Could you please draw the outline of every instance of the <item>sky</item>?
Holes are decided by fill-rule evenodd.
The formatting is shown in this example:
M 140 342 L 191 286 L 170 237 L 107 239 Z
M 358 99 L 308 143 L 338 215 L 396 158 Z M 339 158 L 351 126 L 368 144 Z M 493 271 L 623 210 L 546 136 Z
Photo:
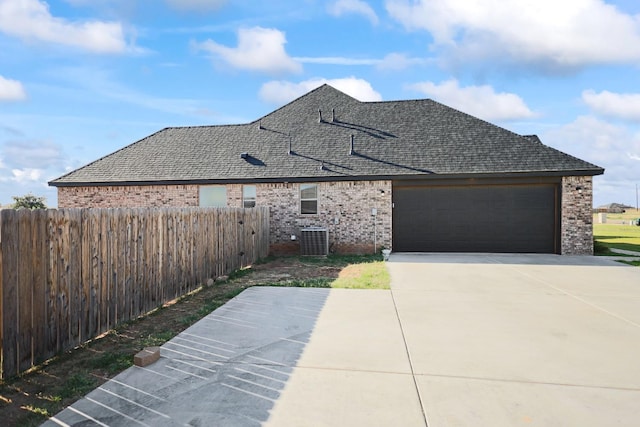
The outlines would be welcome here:
M 636 206 L 636 188 L 640 183 L 640 1 L 634 0 L 275 0 L 0 0 L 0 205 L 12 203 L 12 196 L 31 194 L 46 197 L 47 206 L 57 206 L 56 190 L 47 182 L 166 127 L 249 123 L 326 82 L 364 102 L 430 98 L 523 135 L 537 134 L 545 144 L 605 168 L 605 174 L 594 178 L 594 206 L 615 202 Z

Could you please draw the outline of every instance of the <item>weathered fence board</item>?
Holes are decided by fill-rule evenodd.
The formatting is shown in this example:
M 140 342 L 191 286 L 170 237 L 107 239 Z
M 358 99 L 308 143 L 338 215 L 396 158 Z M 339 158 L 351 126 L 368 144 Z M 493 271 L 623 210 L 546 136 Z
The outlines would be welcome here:
M 19 365 L 18 360 L 17 326 L 19 317 L 18 306 L 18 246 L 19 237 L 16 227 L 18 215 L 14 212 L 6 214 L 11 223 L 4 225 L 4 220 L 1 226 L 0 236 L 2 240 L 1 244 L 7 248 L 2 251 L 3 271 L 3 282 L 11 282 L 16 284 L 14 286 L 4 287 L 2 292 L 3 344 L 2 358 L 3 364 L 12 366 L 15 371 Z
M 122 322 L 133 319 L 171 300 L 194 290 L 209 279 L 225 275 L 268 254 L 269 208 L 240 209 L 158 208 L 154 209 L 88 209 L 0 211 L 0 373 L 0 378 L 8 378 L 105 332 Z

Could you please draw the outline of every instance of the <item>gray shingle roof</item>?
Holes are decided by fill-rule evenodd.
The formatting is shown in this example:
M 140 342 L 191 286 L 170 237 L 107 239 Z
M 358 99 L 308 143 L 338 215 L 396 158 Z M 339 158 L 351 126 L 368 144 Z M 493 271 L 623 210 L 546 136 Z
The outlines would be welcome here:
M 369 177 L 408 177 L 418 175 L 460 175 L 525 173 L 565 175 L 594 175 L 604 173 L 602 168 L 544 145 L 537 137 L 519 135 L 431 100 L 419 100 L 376 102 L 361 102 L 325 84 L 251 124 L 166 128 L 107 156 L 50 182 L 53 186 L 98 184 L 119 184 L 174 182 L 257 181 L 279 181 L 334 179 L 353 179 Z M 354 153 L 350 155 L 351 135 L 354 135 Z M 241 158 L 241 153 L 249 153 L 246 159 Z M 324 121 L 319 121 L 319 108 Z M 332 109 L 336 117 L 332 121 Z M 293 154 L 287 154 L 290 146 Z

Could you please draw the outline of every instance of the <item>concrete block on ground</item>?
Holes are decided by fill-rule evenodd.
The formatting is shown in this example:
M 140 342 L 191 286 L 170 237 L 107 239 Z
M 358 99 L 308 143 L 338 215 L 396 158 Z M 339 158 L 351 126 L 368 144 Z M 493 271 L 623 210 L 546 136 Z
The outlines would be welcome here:
M 147 366 L 159 360 L 160 356 L 160 347 L 148 347 L 138 352 L 134 357 L 134 363 L 136 366 L 143 367 Z

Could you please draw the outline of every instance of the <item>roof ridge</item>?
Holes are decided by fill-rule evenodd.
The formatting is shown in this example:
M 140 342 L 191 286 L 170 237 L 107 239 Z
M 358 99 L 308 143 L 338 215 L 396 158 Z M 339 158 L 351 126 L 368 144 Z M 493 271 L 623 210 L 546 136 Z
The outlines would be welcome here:
M 484 123 L 490 126 L 507 132 L 519 138 L 528 142 L 533 142 L 526 136 L 522 135 L 515 132 L 505 127 L 501 126 L 479 117 L 471 115 L 471 114 L 458 109 L 447 105 L 432 99 L 428 99 L 432 102 L 446 108 L 457 112 L 470 118 Z
M 428 101 L 433 102 L 437 102 L 430 98 L 414 98 L 416 99 L 392 100 L 370 101 L 359 101 L 365 104 L 379 104 L 400 103 L 421 102 Z
M 47 184 L 50 185 L 55 182 L 61 180 L 70 175 L 74 173 L 78 172 L 91 166 L 107 158 L 117 154 L 128 148 L 133 146 L 143 141 L 151 138 L 171 128 L 169 127 L 165 127 L 151 134 L 125 146 L 119 149 L 114 152 L 107 154 L 95 160 L 69 172 L 59 177 L 48 182 Z
M 222 124 L 197 125 L 177 126 L 172 126 L 164 128 L 161 130 L 178 129 L 182 129 L 211 128 L 234 127 L 239 127 L 248 126 L 256 122 L 248 122 L 244 123 Z
M 248 124 L 255 124 L 261 120 L 273 115 L 278 112 L 309 96 L 322 89 L 330 88 L 332 90 L 341 94 L 342 95 L 355 101 L 358 103 L 362 104 L 366 103 L 355 98 L 349 95 L 344 92 L 337 89 L 331 85 L 327 83 L 323 83 L 322 85 L 296 98 L 282 106 L 259 118 Z

